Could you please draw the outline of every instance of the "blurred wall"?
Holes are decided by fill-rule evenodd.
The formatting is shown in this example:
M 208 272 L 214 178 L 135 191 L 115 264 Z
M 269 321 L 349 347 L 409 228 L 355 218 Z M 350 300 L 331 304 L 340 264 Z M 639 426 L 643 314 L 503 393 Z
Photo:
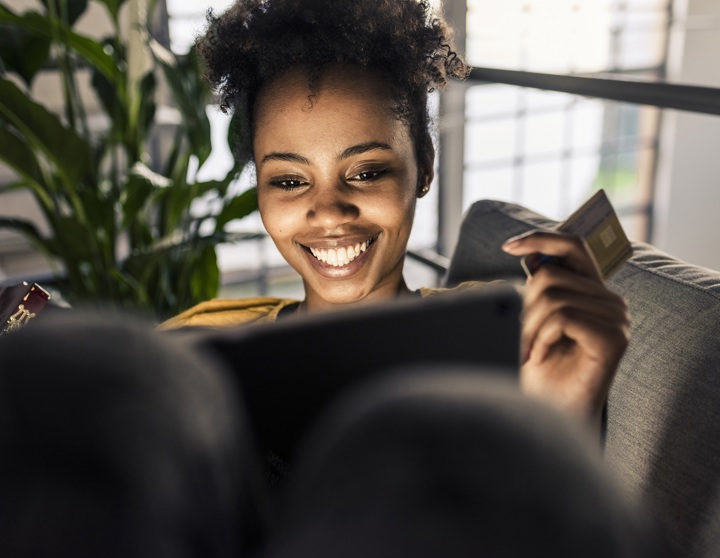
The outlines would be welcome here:
M 704 116 L 676 111 L 665 111 L 660 149 L 660 160 L 656 185 L 655 236 L 654 244 L 676 257 L 720 271 L 720 116 Z M 716 56 L 720 51 L 720 2 L 716 0 L 674 0 L 675 24 L 671 31 L 668 64 L 668 81 L 697 85 L 720 87 L 720 64 Z

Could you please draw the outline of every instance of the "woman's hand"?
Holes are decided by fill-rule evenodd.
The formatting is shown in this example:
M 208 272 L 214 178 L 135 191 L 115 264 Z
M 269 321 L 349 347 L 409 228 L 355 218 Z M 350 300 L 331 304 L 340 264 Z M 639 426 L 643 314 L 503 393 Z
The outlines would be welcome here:
M 605 287 L 601 273 L 582 238 L 557 232 L 533 231 L 526 234 L 509 239 L 502 247 L 506 252 L 518 256 L 540 253 L 560 257 L 562 263 L 558 265 L 552 263 L 541 266 L 527 282 L 525 288 L 522 333 L 521 386 L 525 393 L 540 398 L 559 408 L 582 416 L 599 426 L 603 407 L 617 368 L 629 342 L 629 316 L 625 300 Z

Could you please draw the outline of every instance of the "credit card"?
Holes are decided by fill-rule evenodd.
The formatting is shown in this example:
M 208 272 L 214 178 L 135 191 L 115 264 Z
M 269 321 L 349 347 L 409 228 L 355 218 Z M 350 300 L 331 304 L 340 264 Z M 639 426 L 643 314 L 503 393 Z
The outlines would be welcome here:
M 580 236 L 584 239 L 597 263 L 605 280 L 618 270 L 621 265 L 631 257 L 633 251 L 632 246 L 625 234 L 615 211 L 604 190 L 600 189 L 565 221 L 556 227 L 556 230 Z M 533 254 L 522 258 L 521 263 L 527 275 L 531 276 L 541 266 L 547 263 L 561 263 L 559 258 L 542 254 Z

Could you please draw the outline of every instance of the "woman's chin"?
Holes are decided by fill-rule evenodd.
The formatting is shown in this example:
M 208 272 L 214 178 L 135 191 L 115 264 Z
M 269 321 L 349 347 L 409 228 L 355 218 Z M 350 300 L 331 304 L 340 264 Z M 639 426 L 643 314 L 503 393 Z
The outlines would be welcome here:
M 359 288 L 346 288 L 339 289 L 324 289 L 322 297 L 318 296 L 312 297 L 305 296 L 310 309 L 342 309 L 369 302 L 372 297 L 367 296 L 370 294 L 367 289 Z

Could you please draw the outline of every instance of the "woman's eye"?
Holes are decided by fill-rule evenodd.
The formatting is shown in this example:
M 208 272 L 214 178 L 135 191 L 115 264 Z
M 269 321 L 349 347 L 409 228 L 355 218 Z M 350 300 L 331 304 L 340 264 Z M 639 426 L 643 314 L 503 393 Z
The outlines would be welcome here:
M 349 180 L 365 182 L 373 181 L 379 179 L 388 172 L 385 170 L 367 170 L 369 171 L 364 171 L 352 176 Z
M 299 179 L 291 178 L 286 178 L 284 179 L 279 179 L 271 180 L 270 183 L 273 186 L 285 190 L 293 190 L 302 187 L 308 183 Z

